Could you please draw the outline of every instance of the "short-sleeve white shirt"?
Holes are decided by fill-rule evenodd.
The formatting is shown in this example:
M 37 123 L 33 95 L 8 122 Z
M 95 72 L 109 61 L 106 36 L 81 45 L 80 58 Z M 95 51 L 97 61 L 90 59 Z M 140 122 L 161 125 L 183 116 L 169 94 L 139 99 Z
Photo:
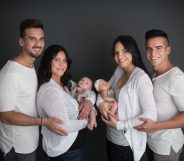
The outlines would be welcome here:
M 5 65 L 0 72 L 0 112 L 5 112 L 14 110 L 14 111 L 23 113 L 33 117 L 37 117 L 36 101 L 37 83 L 37 78 L 36 73 L 34 68 L 29 68 L 19 64 L 13 61 L 8 61 Z M 38 146 L 39 132 L 38 126 L 18 126 L 5 124 L 0 121 L 0 146 L 5 154 L 13 147 L 15 148 L 15 152 L 24 154 L 33 152 Z
M 165 73 L 155 78 L 153 78 L 153 85 L 154 89 L 153 91 L 157 109 L 158 117 L 158 121 L 162 121 L 170 119 L 176 116 L 179 112 L 183 112 L 184 110 L 184 74 L 178 67 L 174 67 Z M 177 129 L 170 129 L 149 133 L 148 138 L 148 143 L 151 149 L 156 153 L 164 155 L 169 155 L 170 153 L 171 145 L 175 152 L 177 152 L 180 150 L 183 145 L 184 141 L 184 136 L 181 129 L 179 128 L 175 128 Z

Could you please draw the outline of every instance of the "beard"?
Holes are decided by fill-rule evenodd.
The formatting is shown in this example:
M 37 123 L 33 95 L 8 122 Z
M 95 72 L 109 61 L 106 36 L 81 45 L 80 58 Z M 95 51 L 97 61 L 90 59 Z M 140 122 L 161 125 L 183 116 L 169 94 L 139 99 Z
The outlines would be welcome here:
M 41 55 L 43 49 L 41 47 L 33 47 L 33 49 L 34 50 L 34 48 L 39 48 L 41 50 L 38 52 L 36 51 L 31 51 L 30 50 L 29 55 L 34 58 L 39 58 Z

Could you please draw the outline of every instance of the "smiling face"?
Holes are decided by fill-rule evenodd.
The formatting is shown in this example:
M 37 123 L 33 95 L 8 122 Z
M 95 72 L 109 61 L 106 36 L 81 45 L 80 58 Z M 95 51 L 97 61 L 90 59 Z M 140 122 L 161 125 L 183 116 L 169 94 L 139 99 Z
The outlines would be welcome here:
M 53 59 L 51 62 L 51 67 L 52 79 L 60 83 L 60 79 L 64 74 L 67 68 L 67 61 L 65 53 L 62 51 L 60 51 Z
M 92 88 L 92 80 L 87 77 L 83 77 L 82 80 L 81 78 L 78 84 L 80 88 L 85 89 L 91 90 Z
M 161 67 L 167 63 L 168 61 L 168 55 L 170 54 L 170 50 L 171 50 L 169 45 L 168 44 L 168 43 L 164 37 L 154 37 L 156 38 L 151 38 L 147 40 L 146 45 L 146 53 L 148 61 L 151 63 L 155 70 L 159 69 Z
M 115 45 L 114 50 L 114 58 L 117 64 L 121 67 L 125 69 L 132 65 L 132 54 L 126 50 L 124 46 L 119 42 L 118 41 Z
M 36 58 L 40 56 L 43 49 L 45 45 L 44 38 L 44 33 L 43 29 L 39 28 L 29 28 L 25 30 L 25 35 L 23 37 L 19 38 L 19 43 L 22 48 L 23 53 L 24 53 L 31 57 Z

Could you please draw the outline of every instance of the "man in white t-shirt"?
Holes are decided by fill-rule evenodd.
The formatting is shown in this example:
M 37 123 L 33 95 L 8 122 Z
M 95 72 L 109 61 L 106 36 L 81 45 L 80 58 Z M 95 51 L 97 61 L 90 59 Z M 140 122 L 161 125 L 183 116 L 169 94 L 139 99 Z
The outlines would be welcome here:
M 143 131 L 148 132 L 148 143 L 150 148 L 153 152 L 154 161 L 179 161 L 179 157 L 181 153 L 184 142 L 184 136 L 180 127 L 184 127 L 184 73 L 176 66 L 171 63 L 168 57 L 171 51 L 171 48 L 169 44 L 169 40 L 167 35 L 164 31 L 158 30 L 151 30 L 146 32 L 145 38 L 146 52 L 148 61 L 152 64 L 154 71 L 153 85 L 154 89 L 154 97 L 156 102 L 158 117 L 157 115 L 158 120 L 157 122 L 144 118 L 140 118 L 145 123 L 141 125 L 134 128 L 136 128 Z
M 39 129 L 38 125 L 42 125 L 45 126 L 54 132 L 60 135 L 67 135 L 67 133 L 60 128 L 61 120 L 54 118 L 38 118 L 37 114 L 36 103 L 37 82 L 37 78 L 36 73 L 34 67 L 34 63 L 35 59 L 39 57 L 45 45 L 44 38 L 44 29 L 43 24 L 40 20 L 34 19 L 27 19 L 20 23 L 20 34 L 19 43 L 21 50 L 19 54 L 13 59 L 8 61 L 5 65 L 0 72 L 0 149 L 3 151 L 4 155 L 3 161 L 35 161 L 36 157 L 36 149 L 38 145 L 39 133 Z

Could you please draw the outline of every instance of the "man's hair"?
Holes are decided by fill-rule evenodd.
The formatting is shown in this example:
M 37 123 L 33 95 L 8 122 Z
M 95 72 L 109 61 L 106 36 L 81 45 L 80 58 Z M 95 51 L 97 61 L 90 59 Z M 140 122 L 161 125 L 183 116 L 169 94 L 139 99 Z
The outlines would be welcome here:
M 24 37 L 25 35 L 25 30 L 29 28 L 42 28 L 40 29 L 44 30 L 44 26 L 41 20 L 36 19 L 32 18 L 33 19 L 27 19 L 21 22 L 19 29 L 20 29 L 20 37 Z
M 155 29 L 153 29 L 148 31 L 145 33 L 145 39 L 146 41 L 152 38 L 158 37 L 162 37 L 166 39 L 169 45 L 169 39 L 167 35 L 164 31 Z

